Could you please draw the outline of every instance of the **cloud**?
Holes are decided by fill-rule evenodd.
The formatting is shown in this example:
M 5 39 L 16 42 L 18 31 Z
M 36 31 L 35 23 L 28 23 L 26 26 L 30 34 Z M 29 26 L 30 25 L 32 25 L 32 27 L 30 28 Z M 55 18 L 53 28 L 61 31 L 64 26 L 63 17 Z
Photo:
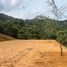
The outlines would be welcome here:
M 37 16 L 37 11 L 39 15 L 40 10 L 43 10 L 41 9 L 42 5 L 43 4 L 40 4 L 44 2 L 40 0 L 31 0 L 33 1 L 29 0 L 0 0 L 0 12 L 2 12 L 15 17 L 26 18 L 30 18 L 34 16 L 36 14 Z M 37 6 L 36 7 L 36 5 L 37 5 Z
M 7 14 L 14 17 L 25 18 L 23 19 L 31 18 L 35 17 L 37 15 L 44 14 L 45 15 L 48 9 L 47 10 L 48 7 L 46 2 L 48 1 L 46 0 L 0 0 L 0 12 L 3 13 Z M 56 0 L 56 2 L 57 4 L 62 4 L 60 5 L 64 4 L 67 5 L 67 4 L 65 4 L 67 1 L 67 0 L 66 1 L 64 0 L 64 2 L 61 1 L 61 3 L 59 1 L 61 0 Z
M 10 11 L 14 9 L 18 9 L 20 7 L 20 3 L 22 3 L 21 0 L 0 0 L 0 11 Z
M 10 0 L 11 2 L 12 7 L 13 6 L 16 5 L 17 1 L 18 0 Z
M 45 12 L 45 10 L 43 8 L 45 7 L 44 3 L 45 5 L 44 1 L 45 2 L 44 0 L 0 0 L 0 12 L 1 12 L 5 13 L 14 17 L 18 17 L 26 19 L 27 18 L 31 18 L 39 14 L 41 14 Z

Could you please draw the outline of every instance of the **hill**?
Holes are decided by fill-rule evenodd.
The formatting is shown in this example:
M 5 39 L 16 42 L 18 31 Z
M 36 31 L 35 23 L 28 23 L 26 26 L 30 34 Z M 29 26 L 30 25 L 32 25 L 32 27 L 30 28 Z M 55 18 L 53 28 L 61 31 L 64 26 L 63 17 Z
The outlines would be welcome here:
M 63 57 L 60 53 L 60 45 L 57 41 L 53 40 L 13 40 L 15 41 L 11 41 L 1 42 L 0 45 L 0 67 L 67 67 L 67 50 L 63 45 L 63 49 L 64 53 L 63 51 Z
M 11 17 L 7 15 L 1 14 L 0 15 L 0 33 L 1 33 L 14 37 L 18 39 L 29 39 L 27 40 L 32 39 L 38 39 L 43 40 L 48 39 L 52 39 L 56 40 L 65 45 L 67 45 L 67 20 L 61 21 L 59 21 L 47 18 L 48 17 L 41 17 L 39 16 L 32 19 L 25 20 Z

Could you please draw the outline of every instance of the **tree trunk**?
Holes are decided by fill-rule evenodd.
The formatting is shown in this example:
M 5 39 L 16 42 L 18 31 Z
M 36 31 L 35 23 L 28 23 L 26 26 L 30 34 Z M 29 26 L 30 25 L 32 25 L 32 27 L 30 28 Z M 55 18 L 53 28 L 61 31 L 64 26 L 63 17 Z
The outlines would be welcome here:
M 63 51 L 61 43 L 60 45 L 61 55 L 63 55 Z

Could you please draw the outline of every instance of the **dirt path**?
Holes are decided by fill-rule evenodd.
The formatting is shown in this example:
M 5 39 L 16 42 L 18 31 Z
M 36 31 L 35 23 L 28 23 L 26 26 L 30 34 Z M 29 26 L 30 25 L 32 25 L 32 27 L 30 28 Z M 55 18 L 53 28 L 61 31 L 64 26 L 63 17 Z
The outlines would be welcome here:
M 0 67 L 67 67 L 67 50 L 64 46 L 63 49 L 64 53 L 62 57 L 60 54 L 60 47 L 59 43 L 53 40 L 16 40 L 12 41 L 0 42 Z

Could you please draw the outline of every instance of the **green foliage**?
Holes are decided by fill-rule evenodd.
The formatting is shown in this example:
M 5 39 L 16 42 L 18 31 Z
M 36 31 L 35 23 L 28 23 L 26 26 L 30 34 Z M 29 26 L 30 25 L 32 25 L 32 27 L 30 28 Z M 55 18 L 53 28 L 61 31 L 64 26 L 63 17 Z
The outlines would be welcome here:
M 67 21 L 66 20 L 64 21 L 58 21 L 49 19 L 45 17 L 40 17 L 42 16 L 38 17 L 34 18 L 35 19 L 25 20 L 15 18 L 2 14 L 0 14 L 0 33 L 3 33 L 14 37 L 18 39 L 54 39 L 65 45 L 67 45 Z
M 66 46 L 67 46 L 67 31 L 66 30 L 64 31 L 59 31 L 57 35 L 58 35 L 57 38 L 58 41 Z

